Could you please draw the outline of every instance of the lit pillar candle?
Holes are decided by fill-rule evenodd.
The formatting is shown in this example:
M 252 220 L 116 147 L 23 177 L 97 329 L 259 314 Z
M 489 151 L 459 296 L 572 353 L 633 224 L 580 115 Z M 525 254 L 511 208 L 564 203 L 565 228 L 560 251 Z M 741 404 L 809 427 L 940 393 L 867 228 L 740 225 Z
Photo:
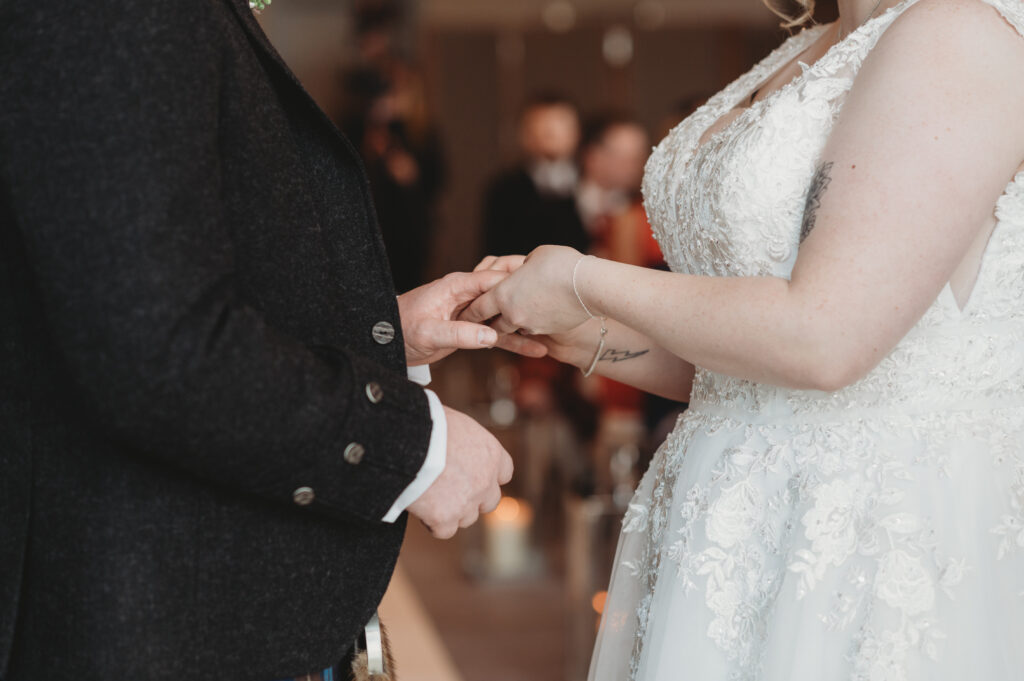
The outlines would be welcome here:
M 484 517 L 485 553 L 488 571 L 491 577 L 505 578 L 519 576 L 528 571 L 530 558 L 530 529 L 533 513 L 528 504 L 524 501 L 505 496 L 494 511 Z

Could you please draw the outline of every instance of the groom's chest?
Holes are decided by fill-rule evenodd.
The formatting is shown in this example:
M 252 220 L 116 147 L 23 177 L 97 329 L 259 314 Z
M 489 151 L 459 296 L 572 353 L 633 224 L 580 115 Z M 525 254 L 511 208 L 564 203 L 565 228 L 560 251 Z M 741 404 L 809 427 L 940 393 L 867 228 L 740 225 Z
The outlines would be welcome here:
M 256 43 L 237 21 L 225 23 L 225 47 L 222 54 L 219 132 L 223 190 L 221 208 L 231 229 L 237 278 L 242 295 L 276 325 L 307 342 L 363 350 L 401 363 L 401 342 L 383 348 L 373 340 L 372 329 L 383 321 L 399 329 L 394 291 L 365 176 L 356 155 L 290 76 Z

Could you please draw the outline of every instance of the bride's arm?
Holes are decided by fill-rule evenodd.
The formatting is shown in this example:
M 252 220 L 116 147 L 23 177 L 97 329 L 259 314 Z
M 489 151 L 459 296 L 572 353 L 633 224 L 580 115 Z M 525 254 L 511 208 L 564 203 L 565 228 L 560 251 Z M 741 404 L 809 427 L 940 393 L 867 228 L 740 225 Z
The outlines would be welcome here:
M 602 344 L 601 319 L 593 318 L 563 333 L 526 338 L 515 333 L 504 335 L 499 339 L 498 346 L 516 353 L 538 357 L 533 342 L 542 344 L 550 357 L 564 363 L 573 365 L 585 372 L 592 369 L 593 373 L 668 399 L 684 402 L 689 401 L 695 370 L 694 366 L 643 334 L 611 318 L 604 321 L 606 332 Z M 500 257 L 488 256 L 475 269 L 475 273 L 484 270 L 496 270 L 500 273 L 513 273 L 522 266 L 526 256 L 517 255 Z
M 547 346 L 551 358 L 576 366 L 584 372 L 594 365 L 594 373 L 669 399 L 685 402 L 689 399 L 694 373 L 694 366 L 667 350 L 647 336 L 611 319 L 605 322 L 607 332 L 604 345 L 600 345 L 601 320 L 593 319 L 566 333 L 555 336 L 540 336 L 535 339 Z
M 577 273 L 578 290 L 593 312 L 615 318 L 691 363 L 735 376 L 799 388 L 836 389 L 857 380 L 878 363 L 910 329 L 933 302 L 991 216 L 994 204 L 1024 157 L 1024 89 L 1019 86 L 1024 63 L 1024 41 L 986 4 L 956 0 L 936 0 L 911 7 L 885 34 L 863 66 L 826 147 L 805 215 L 805 239 L 790 281 L 778 278 L 712 278 L 666 273 L 595 259 L 583 260 Z M 536 332 L 557 332 L 586 320 L 573 291 L 571 273 L 579 255 L 570 249 L 547 247 L 535 252 L 515 274 L 472 306 L 470 318 L 503 313 L 497 324 L 499 332 L 522 326 Z

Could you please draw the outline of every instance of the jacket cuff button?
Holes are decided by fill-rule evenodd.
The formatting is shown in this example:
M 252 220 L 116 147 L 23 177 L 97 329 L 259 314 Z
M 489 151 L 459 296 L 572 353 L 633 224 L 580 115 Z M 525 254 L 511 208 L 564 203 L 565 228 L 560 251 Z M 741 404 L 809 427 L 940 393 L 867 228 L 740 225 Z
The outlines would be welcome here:
M 313 489 L 309 487 L 300 487 L 293 492 L 293 499 L 294 503 L 300 506 L 309 506 L 315 500 L 315 494 Z
M 346 462 L 352 465 L 358 465 L 363 459 L 365 455 L 365 449 L 363 445 L 356 443 L 351 443 L 346 448 L 343 455 Z
M 395 339 L 396 333 L 395 327 L 390 322 L 382 321 L 374 325 L 372 329 L 372 336 L 375 342 L 381 345 L 388 345 Z
M 365 390 L 368 400 L 373 404 L 378 404 L 383 400 L 384 392 L 380 384 L 376 382 L 371 382 L 366 385 Z

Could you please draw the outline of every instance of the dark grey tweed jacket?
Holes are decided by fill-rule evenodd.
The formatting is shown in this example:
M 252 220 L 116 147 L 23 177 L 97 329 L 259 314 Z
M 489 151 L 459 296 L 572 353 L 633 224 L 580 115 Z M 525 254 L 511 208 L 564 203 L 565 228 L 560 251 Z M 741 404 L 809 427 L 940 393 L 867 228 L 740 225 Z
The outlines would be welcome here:
M 381 320 L 399 327 L 396 302 L 364 177 L 355 155 L 275 54 L 242 0 L 0 0 L 0 676 L 8 681 L 181 680 L 267 681 L 324 669 L 341 658 L 379 600 L 392 571 L 405 525 L 378 522 L 422 465 L 432 424 L 423 391 L 406 380 L 401 335 L 388 345 L 375 342 L 370 331 Z M 347 464 L 343 452 L 352 441 L 366 446 L 363 462 Z M 307 485 L 316 491 L 312 506 L 296 506 L 292 492 Z M 385 401 L 372 405 L 364 388 L 370 380 L 383 384 Z

